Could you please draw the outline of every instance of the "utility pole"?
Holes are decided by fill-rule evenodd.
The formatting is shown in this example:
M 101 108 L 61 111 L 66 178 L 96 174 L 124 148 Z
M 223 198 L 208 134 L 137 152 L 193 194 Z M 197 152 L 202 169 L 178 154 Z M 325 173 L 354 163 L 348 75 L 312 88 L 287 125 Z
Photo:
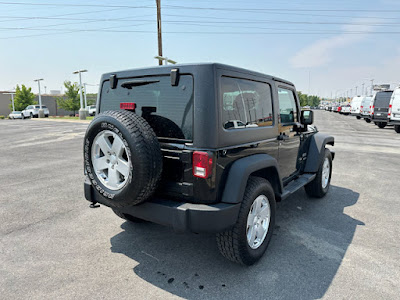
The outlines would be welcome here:
M 157 22 L 158 40 L 158 56 L 161 57 L 163 56 L 162 51 L 162 41 L 161 22 L 161 6 L 160 1 L 162 0 L 156 0 L 157 10 Z M 162 60 L 159 60 L 159 64 L 161 67 L 162 63 Z
M 80 88 L 79 87 L 80 93 L 80 101 L 79 118 L 81 120 L 85 120 L 86 118 L 86 111 L 83 107 L 83 101 L 82 84 L 81 73 L 86 72 L 88 71 L 86 70 L 79 70 L 72 73 L 75 74 L 79 74 L 79 78 Z
M 41 79 L 37 79 L 33 81 L 38 82 L 39 94 L 38 93 L 39 97 L 39 105 L 40 107 L 38 113 L 38 117 L 40 118 L 44 118 L 44 110 L 42 108 L 41 94 L 40 85 L 40 81 L 41 81 L 45 80 L 43 78 Z

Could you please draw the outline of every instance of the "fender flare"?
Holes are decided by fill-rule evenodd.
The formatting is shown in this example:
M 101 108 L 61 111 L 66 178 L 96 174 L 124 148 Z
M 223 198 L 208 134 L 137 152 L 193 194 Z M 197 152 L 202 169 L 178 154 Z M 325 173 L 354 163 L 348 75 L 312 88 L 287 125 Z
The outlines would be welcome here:
M 227 203 L 239 203 L 242 201 L 249 176 L 253 173 L 267 168 L 271 168 L 276 172 L 277 178 L 278 191 L 274 191 L 281 194 L 283 189 L 281 178 L 279 174 L 279 168 L 277 160 L 271 156 L 267 154 L 255 154 L 250 156 L 236 160 L 230 168 L 227 180 L 225 185 L 224 190 L 222 197 L 222 202 Z
M 309 147 L 307 155 L 307 158 L 304 170 L 305 173 L 315 173 L 317 172 L 324 155 L 324 151 L 326 144 L 334 146 L 334 137 L 329 135 L 320 133 L 315 133 L 310 139 Z

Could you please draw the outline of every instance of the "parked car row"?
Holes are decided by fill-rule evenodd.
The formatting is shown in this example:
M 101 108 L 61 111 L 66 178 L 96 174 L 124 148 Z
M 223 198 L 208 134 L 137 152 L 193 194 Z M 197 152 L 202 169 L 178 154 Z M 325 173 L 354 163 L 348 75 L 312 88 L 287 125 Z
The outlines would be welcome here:
M 20 111 L 13 111 L 8 115 L 9 119 L 17 119 L 34 118 L 38 118 L 40 106 L 38 105 L 28 105 L 24 110 Z M 93 105 L 87 107 L 88 113 L 90 116 L 94 116 L 96 113 L 96 107 L 97 106 Z M 47 117 L 49 116 L 49 110 L 46 105 L 42 105 L 42 109 L 44 110 L 44 116 Z
M 357 96 L 352 99 L 351 103 L 346 103 L 339 105 L 326 106 L 325 109 L 329 111 L 338 112 L 342 114 L 355 116 L 358 119 L 363 119 L 368 123 L 372 122 L 380 128 L 384 128 L 388 125 L 394 125 L 395 132 L 400 133 L 400 86 L 393 90 L 381 90 L 377 91 L 371 96 Z

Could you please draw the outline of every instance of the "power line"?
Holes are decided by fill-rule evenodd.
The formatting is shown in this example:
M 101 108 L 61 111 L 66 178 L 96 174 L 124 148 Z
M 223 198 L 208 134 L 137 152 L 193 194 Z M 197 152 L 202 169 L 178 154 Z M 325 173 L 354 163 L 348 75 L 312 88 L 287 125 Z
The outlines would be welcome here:
M 256 12 L 265 11 L 282 11 L 280 10 L 299 12 L 297 11 L 306 12 L 371 12 L 375 13 L 377 12 L 392 13 L 396 13 L 400 12 L 400 10 L 396 10 L 368 9 L 306 9 L 292 8 L 294 9 L 288 8 L 224 8 L 202 7 L 191 7 L 187 6 L 169 5 L 164 5 L 165 9 L 169 8 L 174 9 L 202 10 L 228 11 Z
M 206 21 L 206 23 L 213 24 L 256 24 L 263 23 L 274 24 L 272 23 L 281 24 L 292 24 L 315 25 L 340 25 L 363 26 L 393 26 L 400 25 L 400 22 L 384 23 L 371 23 L 365 22 L 361 23 L 347 22 L 324 22 L 302 21 L 275 20 L 235 20 L 237 19 L 230 21 Z M 134 22 L 151 22 L 155 20 L 132 19 L 132 15 L 128 17 L 120 18 L 68 18 L 46 17 L 35 17 L 31 19 L 50 20 L 72 20 L 83 21 L 114 22 Z M 199 23 L 199 21 L 181 20 L 165 20 L 164 23 L 172 22 L 177 23 Z M 141 16 L 134 16 L 137 17 L 143 17 L 154 16 L 152 15 L 145 15 Z M 73 24 L 72 22 L 67 24 Z M 55 26 L 53 25 L 47 25 L 50 26 Z
M 100 12 L 107 12 L 111 11 L 122 10 L 122 8 L 117 8 L 119 9 L 113 9 L 101 10 L 85 12 L 76 13 L 72 13 L 57 15 L 47 17 L 48 18 L 54 18 L 72 15 L 76 15 L 89 14 Z M 37 19 L 46 18 L 46 17 L 38 17 L 34 16 L 36 17 L 15 17 L 16 18 L 21 18 L 18 20 L 33 20 Z M 15 20 L 0 20 L 0 22 L 8 22 L 13 21 Z M 10 16 L 4 16 L 7 18 L 15 18 L 11 16 Z
M 117 8 L 130 8 L 128 9 L 137 8 L 155 8 L 155 6 L 138 6 L 122 5 L 118 5 L 88 4 L 76 4 L 56 3 L 42 3 L 22 2 L 0 2 L 0 5 L 17 5 L 40 6 L 61 7 L 96 7 Z
M 322 9 L 315 9 L 293 8 L 281 7 L 283 8 L 229 8 L 201 7 L 197 7 L 177 5 L 163 5 L 163 8 L 167 9 L 170 8 L 177 9 L 200 10 L 208 10 L 231 11 L 252 11 L 256 12 L 263 11 L 282 11 L 280 10 L 299 12 L 297 11 L 306 12 L 373 12 L 396 13 L 400 12 L 400 10 L 386 9 Z M 78 4 L 56 3 L 44 3 L 22 2 L 7 2 L 1 1 L 0 5 L 19 5 L 40 6 L 63 7 L 95 7 L 118 8 L 130 8 L 128 9 L 137 8 L 155 9 L 154 5 L 137 6 L 127 5 L 117 5 L 95 4 Z

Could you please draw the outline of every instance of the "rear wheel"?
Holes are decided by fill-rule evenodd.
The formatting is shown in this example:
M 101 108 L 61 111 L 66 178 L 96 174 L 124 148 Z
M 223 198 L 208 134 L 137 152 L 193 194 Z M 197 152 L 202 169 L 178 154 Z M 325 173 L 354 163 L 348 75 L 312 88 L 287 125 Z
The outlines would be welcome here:
M 356 116 L 356 117 L 358 120 L 362 118 L 360 116 Z
M 324 196 L 328 192 L 330 185 L 332 169 L 332 158 L 331 153 L 329 149 L 325 149 L 323 160 L 321 162 L 315 178 L 314 180 L 305 186 L 305 190 L 308 195 L 312 197 L 320 198 Z
M 394 129 L 396 133 L 400 133 L 400 125 L 396 125 L 395 124 Z
M 380 128 L 385 128 L 387 124 L 387 123 L 382 122 L 378 122 L 377 126 Z
M 370 119 L 366 119 L 365 120 L 367 123 L 371 123 L 371 120 Z
M 247 184 L 244 196 L 239 213 L 237 222 L 232 229 L 222 232 L 217 234 L 217 241 L 218 247 L 222 255 L 228 259 L 235 262 L 246 265 L 251 265 L 258 261 L 263 255 L 267 248 L 272 235 L 275 223 L 275 214 L 276 206 L 274 190 L 268 181 L 262 178 L 256 177 L 250 177 Z

